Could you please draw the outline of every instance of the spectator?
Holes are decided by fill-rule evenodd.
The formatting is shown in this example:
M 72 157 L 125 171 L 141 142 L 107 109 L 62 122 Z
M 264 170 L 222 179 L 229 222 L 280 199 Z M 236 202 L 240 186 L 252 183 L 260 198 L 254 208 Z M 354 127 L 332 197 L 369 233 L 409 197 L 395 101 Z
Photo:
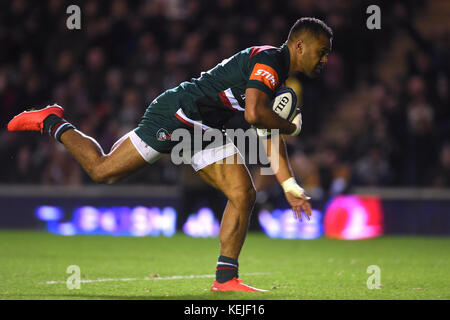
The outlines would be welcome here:
M 373 146 L 369 151 L 369 153 L 364 156 L 356 162 L 355 166 L 354 171 L 353 183 L 363 186 L 378 186 L 389 185 L 392 178 L 392 174 L 391 169 L 389 163 L 386 158 L 383 154 L 382 149 L 378 146 Z
M 437 168 L 433 168 L 430 173 L 430 178 L 429 185 L 433 187 L 440 188 L 450 188 L 450 143 L 445 143 L 440 152 L 440 158 L 439 164 Z

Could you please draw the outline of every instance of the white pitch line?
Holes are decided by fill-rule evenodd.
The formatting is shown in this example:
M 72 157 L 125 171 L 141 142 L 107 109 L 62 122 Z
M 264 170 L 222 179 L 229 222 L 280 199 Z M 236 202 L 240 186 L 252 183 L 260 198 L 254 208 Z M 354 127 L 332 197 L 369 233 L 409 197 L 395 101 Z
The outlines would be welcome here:
M 211 278 L 215 278 L 215 274 L 208 274 L 204 275 L 177 275 L 165 277 L 156 277 L 134 278 L 123 278 L 115 279 L 111 278 L 87 280 L 80 280 L 80 283 L 93 283 L 100 282 L 135 281 L 140 281 L 173 280 L 190 279 Z M 49 285 L 56 284 L 66 284 L 66 281 L 47 281 L 39 284 L 45 284 Z M 257 276 L 268 275 L 271 273 L 243 273 L 242 276 Z

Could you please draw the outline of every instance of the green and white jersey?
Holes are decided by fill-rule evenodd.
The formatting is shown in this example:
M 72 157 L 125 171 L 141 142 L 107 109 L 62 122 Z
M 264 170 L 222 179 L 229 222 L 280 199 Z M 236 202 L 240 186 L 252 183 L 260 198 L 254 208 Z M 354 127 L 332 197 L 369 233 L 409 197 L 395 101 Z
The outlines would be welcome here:
M 206 72 L 202 72 L 200 77 L 181 84 L 172 90 L 182 95 L 182 108 L 185 113 L 201 121 L 208 127 L 220 128 L 237 112 L 245 110 L 245 89 L 250 88 L 256 88 L 268 94 L 271 100 L 276 90 L 287 79 L 290 60 L 289 51 L 285 43 L 280 48 L 269 46 L 259 46 L 251 47 L 241 51 L 229 58 L 224 60 L 212 69 Z
M 229 119 L 239 112 L 245 110 L 245 92 L 247 88 L 256 88 L 268 94 L 271 100 L 276 90 L 284 83 L 288 76 L 290 59 L 288 47 L 284 44 L 279 48 L 268 46 L 251 47 L 239 52 L 228 59 L 226 59 L 210 70 L 202 73 L 200 77 L 183 83 L 176 87 L 166 91 L 159 96 L 150 104 L 135 131 L 139 138 L 155 150 L 161 153 L 170 153 L 172 149 L 179 141 L 172 141 L 172 133 L 179 128 L 186 128 L 192 132 L 195 127 L 200 126 L 203 131 L 213 128 L 222 129 Z

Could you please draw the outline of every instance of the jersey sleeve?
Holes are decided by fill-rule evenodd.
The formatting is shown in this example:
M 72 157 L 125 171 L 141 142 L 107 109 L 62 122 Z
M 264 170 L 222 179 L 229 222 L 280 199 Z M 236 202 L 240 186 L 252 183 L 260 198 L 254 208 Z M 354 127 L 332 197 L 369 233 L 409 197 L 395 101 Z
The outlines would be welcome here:
M 277 63 L 274 58 L 270 56 L 263 52 L 250 59 L 250 71 L 249 78 L 247 84 L 247 88 L 255 88 L 267 93 L 269 97 L 273 97 L 273 95 L 276 90 L 280 85 L 279 72 L 279 68 Z

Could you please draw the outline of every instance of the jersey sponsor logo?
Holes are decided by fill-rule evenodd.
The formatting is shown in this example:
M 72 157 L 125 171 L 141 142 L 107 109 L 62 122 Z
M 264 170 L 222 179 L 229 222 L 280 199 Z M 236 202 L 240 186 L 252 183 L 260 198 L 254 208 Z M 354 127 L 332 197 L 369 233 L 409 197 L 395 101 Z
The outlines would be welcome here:
M 278 85 L 278 75 L 276 71 L 271 67 L 267 65 L 258 63 L 256 63 L 251 74 L 250 79 L 251 80 L 255 80 L 260 81 L 262 82 L 272 90 L 276 90 L 275 89 Z

